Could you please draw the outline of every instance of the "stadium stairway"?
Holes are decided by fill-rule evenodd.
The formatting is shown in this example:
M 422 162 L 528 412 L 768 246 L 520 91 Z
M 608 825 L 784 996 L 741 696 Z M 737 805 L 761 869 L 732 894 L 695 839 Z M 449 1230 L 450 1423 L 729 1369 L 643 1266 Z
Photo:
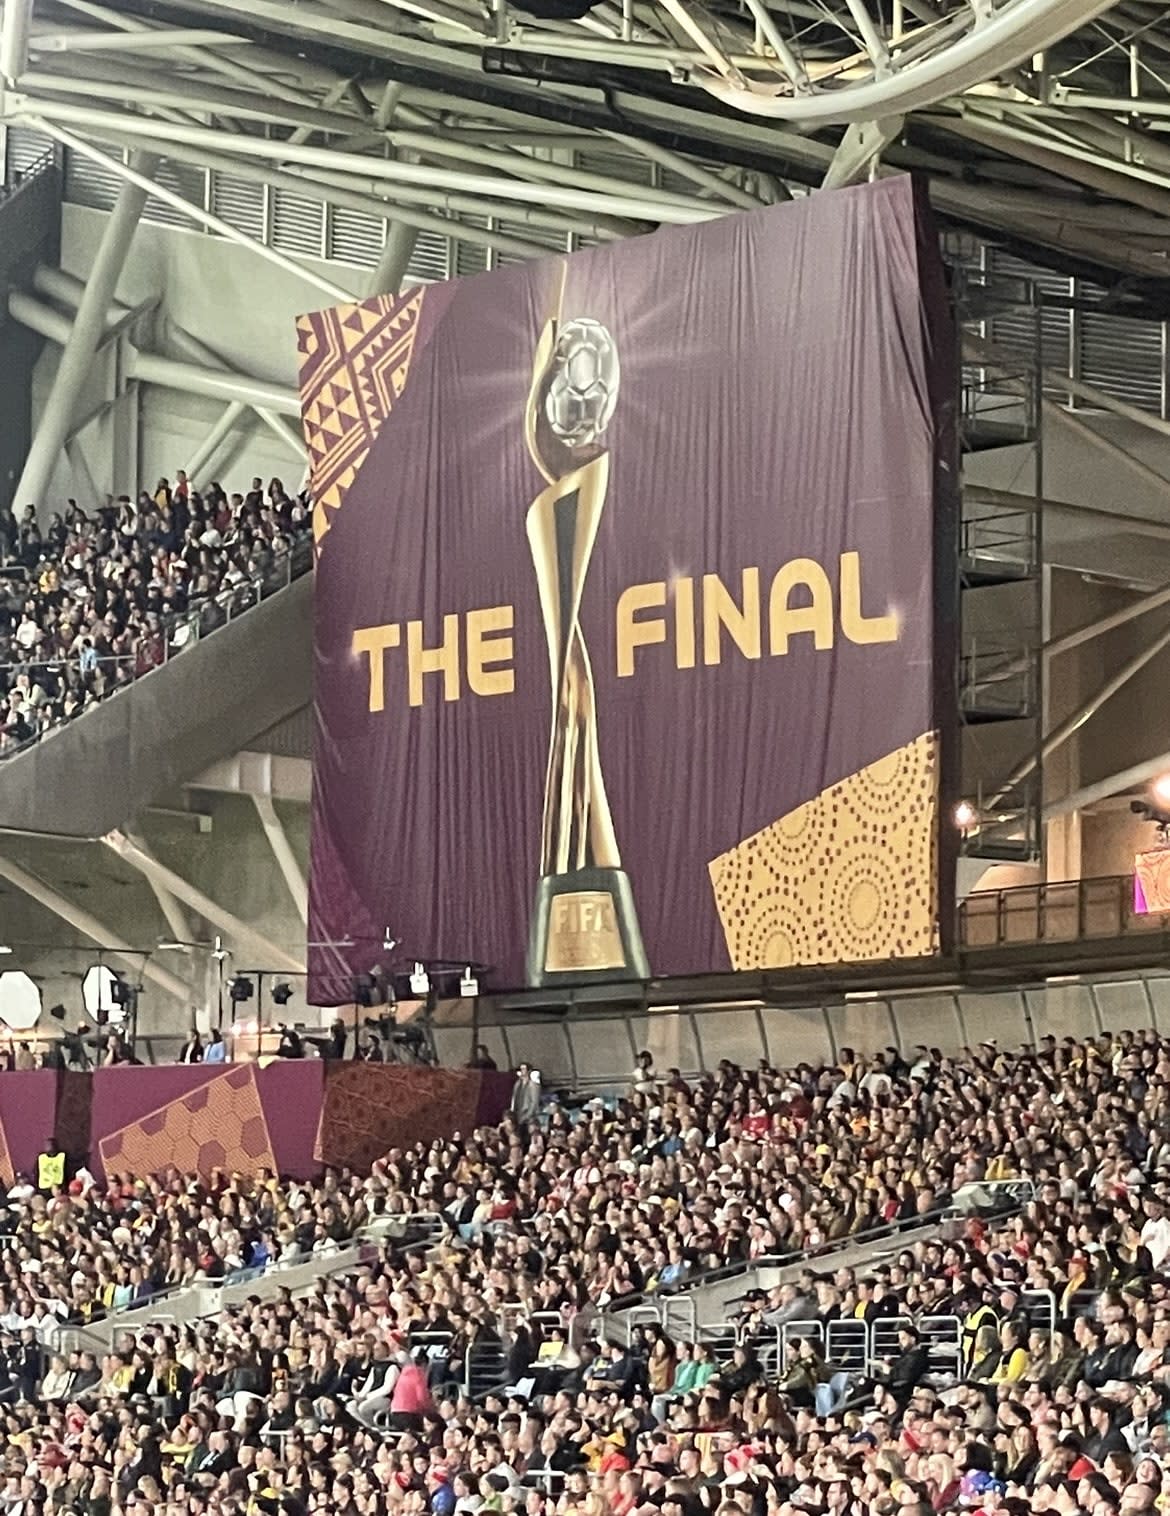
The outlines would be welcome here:
M 417 1213 L 394 1223 L 378 1223 L 359 1234 L 351 1244 L 289 1264 L 283 1264 L 264 1270 L 240 1270 L 221 1281 L 197 1283 L 157 1295 L 138 1308 L 113 1312 L 89 1325 L 63 1324 L 55 1333 L 50 1346 L 69 1351 L 78 1349 L 104 1355 L 124 1333 L 133 1334 L 155 1323 L 182 1324 L 213 1317 L 250 1299 L 273 1300 L 286 1288 L 296 1296 L 311 1290 L 319 1279 L 355 1271 L 378 1256 L 382 1245 L 393 1239 L 407 1249 L 429 1248 L 443 1230 L 441 1219 L 432 1213 Z
M 245 749 L 252 739 L 306 706 L 311 698 L 312 626 L 312 574 L 304 573 L 227 622 L 89 710 L 0 762 L 0 828 L 44 832 L 49 814 L 53 833 L 67 837 L 97 838 L 131 825 L 136 815 L 219 760 Z

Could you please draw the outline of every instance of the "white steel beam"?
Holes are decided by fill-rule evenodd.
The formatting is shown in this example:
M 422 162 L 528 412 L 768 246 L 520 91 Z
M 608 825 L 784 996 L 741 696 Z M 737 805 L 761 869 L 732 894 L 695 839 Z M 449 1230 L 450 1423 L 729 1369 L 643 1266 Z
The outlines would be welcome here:
M 233 913 L 220 905 L 176 873 L 142 851 L 125 834 L 115 831 L 106 835 L 102 840 L 106 846 L 149 878 L 154 877 L 175 896 L 229 936 L 242 948 L 258 957 L 259 965 L 266 970 L 282 970 L 295 973 L 303 972 L 304 964 Z
M 1170 753 L 1165 753 L 1121 770 L 1093 784 L 1084 786 L 1044 806 L 1042 813 L 1043 819 L 1050 820 L 1079 811 L 1170 772 Z
M 60 356 L 50 392 L 43 407 L 14 497 L 21 506 L 30 503 L 39 505 L 47 498 L 53 471 L 67 439 L 78 400 L 103 336 L 108 312 L 148 194 L 141 184 L 132 179 L 122 185 L 114 208 L 106 222 L 81 303 Z M 144 180 L 158 160 L 146 152 L 134 156 L 131 173 Z
M 994 811 L 1015 786 L 1033 772 L 1039 761 L 1045 759 L 1086 723 L 1148 663 L 1170 646 L 1170 625 L 1122 666 L 1087 700 L 1044 737 L 1039 755 L 1033 753 L 1015 767 L 1004 781 L 987 809 Z
M 135 974 L 140 973 L 168 994 L 185 1003 L 190 997 L 189 987 L 174 975 L 151 961 L 148 955 L 134 952 L 130 943 L 107 927 L 90 913 L 77 906 L 39 878 L 10 860 L 0 856 L 0 876 L 110 954 L 127 964 Z
M 308 889 L 303 870 L 293 850 L 270 795 L 265 793 L 253 792 L 252 799 L 260 821 L 278 866 L 303 923 L 308 924 Z
M 191 940 L 193 935 L 190 921 L 177 897 L 153 876 L 147 875 L 147 881 L 154 895 L 172 936 L 181 941 Z M 133 842 L 146 856 L 154 858 L 154 854 L 142 839 L 132 834 L 128 834 Z
M 741 112 L 818 126 L 875 119 L 916 109 L 957 94 L 1032 57 L 1108 9 L 1113 0 L 1009 0 L 977 25 L 972 11 L 968 29 L 956 40 L 944 43 L 909 64 L 894 62 L 887 73 L 800 95 L 793 94 L 787 86 L 738 85 L 725 80 L 710 80 L 705 86 L 712 95 Z
M 0 98 L 5 87 L 16 83 L 27 70 L 33 0 L 3 0 L 3 9 L 0 18 Z
M 128 378 L 228 401 L 238 399 L 251 406 L 262 405 L 280 415 L 299 418 L 301 404 L 294 394 L 277 386 L 221 370 L 202 369 L 193 364 L 145 353 L 127 345 L 125 352 Z M 68 318 L 40 303 L 21 291 L 12 290 L 8 298 L 8 313 L 21 324 L 54 342 L 66 344 L 73 324 Z
M 232 401 L 227 403 L 220 415 L 189 458 L 185 471 L 190 479 L 195 480 L 204 469 L 208 468 L 231 432 L 248 409 L 242 401 Z
M 115 51 L 134 53 L 143 50 L 157 51 L 180 47 L 247 46 L 247 40 L 230 33 L 201 29 L 162 28 L 133 33 L 109 33 L 90 29 L 35 33 L 30 40 L 30 51 L 49 53 Z
M 884 148 L 900 134 L 905 117 L 893 116 L 881 120 L 850 124 L 847 129 L 822 180 L 822 190 L 844 187 L 862 180 L 876 165 Z
M 27 124 L 46 133 L 75 152 L 80 153 L 152 197 L 160 199 L 216 233 L 249 249 L 276 266 L 321 290 L 333 300 L 342 303 L 352 300 L 352 292 L 241 231 L 219 217 L 159 183 L 133 164 L 126 164 L 81 137 L 50 121 L 41 121 L 34 115 L 27 118 Z
M 411 185 L 439 187 L 523 203 L 535 199 L 544 204 L 677 224 L 692 224 L 716 218 L 727 211 L 703 201 L 686 202 L 682 197 L 640 198 L 639 186 L 625 185 L 622 193 L 609 193 L 577 188 L 571 171 L 563 170 L 560 183 L 547 183 L 539 186 L 485 174 L 326 150 L 248 135 L 231 136 L 203 126 L 167 124 L 161 133 L 163 152 L 170 141 L 216 150 L 230 143 L 234 153 L 272 163 L 297 162 L 318 168 Z M 140 117 L 113 113 L 71 103 L 12 96 L 8 105 L 23 123 L 42 128 L 50 121 L 85 126 L 98 134 L 160 141 L 159 123 Z

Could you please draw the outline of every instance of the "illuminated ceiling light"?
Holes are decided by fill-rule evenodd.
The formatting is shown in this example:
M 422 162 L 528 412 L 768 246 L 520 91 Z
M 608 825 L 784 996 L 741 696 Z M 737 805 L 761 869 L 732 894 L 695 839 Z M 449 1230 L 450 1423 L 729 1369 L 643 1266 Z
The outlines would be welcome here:
M 979 818 L 978 813 L 974 806 L 967 800 L 962 800 L 956 804 L 953 813 L 953 822 L 961 830 L 967 830 L 975 826 Z
M 1170 808 L 1170 774 L 1162 774 L 1152 782 L 1151 791 L 1154 798 L 1161 806 Z

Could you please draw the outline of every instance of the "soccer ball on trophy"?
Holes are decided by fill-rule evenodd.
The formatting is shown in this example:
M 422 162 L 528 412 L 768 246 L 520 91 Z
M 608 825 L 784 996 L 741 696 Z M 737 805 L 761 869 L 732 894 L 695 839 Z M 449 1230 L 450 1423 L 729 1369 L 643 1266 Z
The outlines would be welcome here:
M 577 318 L 565 323 L 560 329 L 549 366 L 550 380 L 545 399 L 545 414 L 553 434 L 571 448 L 595 444 L 604 433 L 613 415 L 620 381 L 620 367 L 616 344 L 606 327 L 593 318 Z

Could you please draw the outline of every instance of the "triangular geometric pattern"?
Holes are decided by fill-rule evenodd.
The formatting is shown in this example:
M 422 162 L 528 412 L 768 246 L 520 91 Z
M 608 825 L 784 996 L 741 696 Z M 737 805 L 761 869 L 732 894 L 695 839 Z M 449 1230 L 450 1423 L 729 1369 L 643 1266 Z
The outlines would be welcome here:
M 381 426 L 405 388 L 426 287 L 417 287 L 402 297 L 384 295 L 297 318 L 300 365 L 303 426 L 310 463 L 312 490 L 315 502 L 313 528 L 318 550 L 336 512 L 365 460 Z

